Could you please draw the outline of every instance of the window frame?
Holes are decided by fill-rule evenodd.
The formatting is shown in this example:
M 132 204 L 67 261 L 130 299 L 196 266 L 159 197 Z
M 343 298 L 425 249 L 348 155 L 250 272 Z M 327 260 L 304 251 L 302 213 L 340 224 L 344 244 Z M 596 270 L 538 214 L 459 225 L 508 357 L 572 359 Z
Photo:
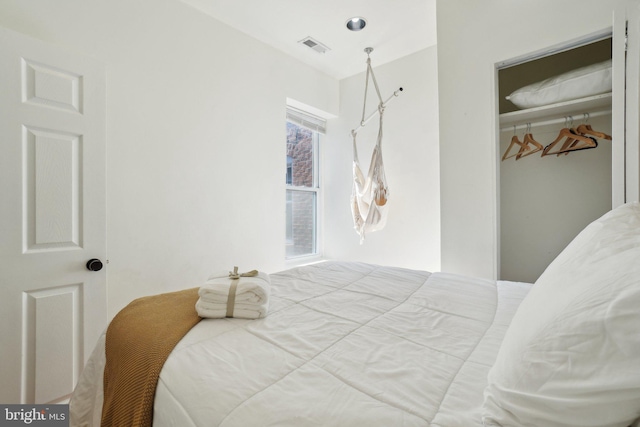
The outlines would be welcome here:
M 311 261 L 315 258 L 321 258 L 323 251 L 322 231 L 323 225 L 323 209 L 322 174 L 320 171 L 321 163 L 321 150 L 320 143 L 323 133 L 317 128 L 313 128 L 305 125 L 294 120 L 290 120 L 291 109 L 287 106 L 287 117 L 284 124 L 288 122 L 300 127 L 308 129 L 312 132 L 312 155 L 313 185 L 308 187 L 304 186 L 295 186 L 287 183 L 285 178 L 285 202 L 286 209 L 289 209 L 291 201 L 288 195 L 298 191 L 314 194 L 315 202 L 315 208 L 313 214 L 313 221 L 315 226 L 313 232 L 313 253 L 289 256 L 286 249 L 287 245 L 292 244 L 287 237 L 289 225 L 288 212 L 285 216 L 285 262 L 288 264 L 297 264 Z M 288 168 L 285 164 L 285 175 Z M 294 115 L 298 110 L 293 110 Z M 304 114 L 309 115 L 309 113 L 304 112 Z

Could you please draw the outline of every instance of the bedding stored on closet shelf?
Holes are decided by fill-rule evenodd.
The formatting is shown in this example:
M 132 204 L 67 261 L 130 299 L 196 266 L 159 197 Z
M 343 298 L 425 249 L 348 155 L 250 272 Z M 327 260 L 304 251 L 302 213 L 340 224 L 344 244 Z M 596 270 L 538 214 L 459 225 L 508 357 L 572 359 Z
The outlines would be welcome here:
M 520 88 L 505 97 L 519 108 L 533 108 L 609 92 L 612 90 L 612 59 L 576 69 Z

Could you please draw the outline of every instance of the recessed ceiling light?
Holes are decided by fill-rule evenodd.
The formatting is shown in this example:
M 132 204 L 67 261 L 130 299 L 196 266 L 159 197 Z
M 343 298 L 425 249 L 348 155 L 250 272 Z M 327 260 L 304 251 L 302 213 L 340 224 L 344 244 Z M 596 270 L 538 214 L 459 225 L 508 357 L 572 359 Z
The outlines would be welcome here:
M 359 31 L 363 29 L 366 25 L 367 24 L 365 19 L 361 17 L 353 17 L 346 22 L 346 26 L 349 30 L 354 31 Z

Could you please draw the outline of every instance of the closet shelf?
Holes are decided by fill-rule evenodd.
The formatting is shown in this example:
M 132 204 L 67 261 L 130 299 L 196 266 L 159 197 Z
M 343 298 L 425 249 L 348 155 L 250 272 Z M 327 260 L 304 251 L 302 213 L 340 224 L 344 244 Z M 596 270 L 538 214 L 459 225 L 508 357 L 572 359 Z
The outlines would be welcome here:
M 562 118 L 565 116 L 572 116 L 574 120 L 581 120 L 584 113 L 594 114 L 606 110 L 610 110 L 612 103 L 612 93 L 607 93 L 554 104 L 505 113 L 499 115 L 501 129 L 506 126 L 521 125 L 528 123 L 540 122 L 552 119 Z

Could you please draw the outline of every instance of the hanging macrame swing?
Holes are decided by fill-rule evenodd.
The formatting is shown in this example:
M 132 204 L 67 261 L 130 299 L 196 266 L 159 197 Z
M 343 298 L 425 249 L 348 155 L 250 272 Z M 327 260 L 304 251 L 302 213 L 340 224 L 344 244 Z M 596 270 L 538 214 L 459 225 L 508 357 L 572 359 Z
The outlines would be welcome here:
M 359 126 L 351 131 L 353 146 L 353 183 L 351 199 L 351 207 L 355 230 L 360 237 L 360 245 L 364 242 L 366 233 L 381 230 L 385 225 L 387 220 L 389 191 L 385 175 L 381 147 L 383 132 L 383 118 L 386 105 L 393 98 L 398 96 L 403 89 L 399 88 L 387 100 L 383 102 L 376 79 L 371 66 L 370 54 L 374 49 L 366 47 L 367 64 L 364 100 L 362 118 Z M 377 112 L 379 116 L 379 127 L 376 145 L 373 150 L 372 156 L 367 176 L 365 177 L 361 169 L 358 157 L 356 141 L 357 133 Z M 377 111 L 375 111 L 365 119 L 366 101 L 370 76 L 373 82 L 379 101 Z

